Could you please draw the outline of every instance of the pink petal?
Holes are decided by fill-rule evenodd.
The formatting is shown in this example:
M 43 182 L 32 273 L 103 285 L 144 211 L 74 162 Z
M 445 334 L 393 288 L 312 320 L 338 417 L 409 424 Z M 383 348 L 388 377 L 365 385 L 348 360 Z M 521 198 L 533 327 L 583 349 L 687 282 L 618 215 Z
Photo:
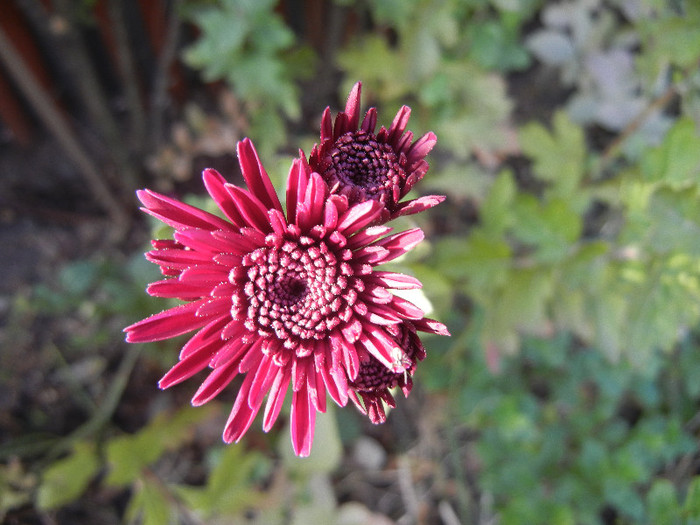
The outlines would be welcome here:
M 386 256 L 380 259 L 377 263 L 384 263 L 392 260 L 409 251 L 424 239 L 424 233 L 419 227 L 409 230 L 388 236 L 376 242 L 371 246 L 380 246 L 387 250 Z
M 388 133 L 387 142 L 392 145 L 397 149 L 399 139 L 400 139 L 404 132 L 408 123 L 410 117 L 411 111 L 410 107 L 404 105 L 397 113 L 389 129 Z
M 360 114 L 361 82 L 357 82 L 353 87 L 348 97 L 344 113 L 348 118 L 346 131 L 355 130 L 358 128 L 359 118 Z
M 306 384 L 298 391 L 293 393 L 290 418 L 290 428 L 293 447 L 296 455 L 303 457 L 308 456 L 311 450 L 314 432 L 316 412 L 310 401 Z
M 416 329 L 424 332 L 438 334 L 436 335 L 450 336 L 450 333 L 445 325 L 435 320 L 427 318 L 416 320 L 410 322 L 415 326 Z
M 279 415 L 291 377 L 291 367 L 286 366 L 281 368 L 277 368 L 277 372 L 269 393 L 264 413 L 263 428 L 265 432 L 269 431 Z
M 247 138 L 237 144 L 237 151 L 243 176 L 250 191 L 257 199 L 265 205 L 266 209 L 276 209 L 282 213 L 283 210 L 274 188 L 260 160 L 253 144 L 251 140 Z
M 393 230 L 390 226 L 379 225 L 377 226 L 372 226 L 360 231 L 351 237 L 348 242 L 348 246 L 351 250 L 371 243 Z
M 395 296 L 390 306 L 396 311 L 396 313 L 407 319 L 416 320 L 423 318 L 424 312 L 420 308 L 416 306 L 412 303 L 402 298 Z
M 125 328 L 127 342 L 138 343 L 158 341 L 181 335 L 201 327 L 208 323 L 210 319 L 196 316 L 195 311 L 205 302 L 201 300 L 172 308 L 146 318 Z
M 370 280 L 377 283 L 382 286 L 393 289 L 418 289 L 422 288 L 422 283 L 414 277 L 400 273 L 380 271 L 376 271 L 372 273 Z
M 330 108 L 328 107 L 324 110 L 321 121 L 320 135 L 321 143 L 328 139 L 333 139 L 333 126 Z
M 250 236 L 239 233 L 220 230 L 212 232 L 212 236 L 217 244 L 219 253 L 226 252 L 241 255 L 250 253 L 264 244 L 264 236 L 262 242 L 258 242 Z M 251 228 L 242 228 L 241 231 L 249 230 Z
M 220 298 L 210 298 L 197 310 L 196 315 L 199 316 L 211 317 L 215 316 L 220 317 L 229 314 L 231 307 L 231 301 L 230 297 L 224 297 Z
M 208 192 L 219 208 L 230 221 L 238 228 L 242 227 L 244 223 L 236 204 L 231 198 L 230 194 L 226 188 L 227 183 L 223 176 L 213 169 L 205 169 L 203 172 L 203 182 Z
M 255 196 L 248 192 L 232 185 L 228 185 L 227 188 L 236 204 L 244 220 L 246 225 L 257 229 L 263 232 L 270 232 L 270 227 L 267 216 L 267 209 L 263 203 Z
M 376 127 L 377 121 L 377 112 L 376 108 L 372 107 L 366 112 L 365 116 L 361 125 L 361 129 L 366 132 L 373 133 Z
M 185 343 L 180 352 L 179 357 L 180 360 L 184 359 L 199 348 L 199 347 L 211 344 L 212 342 L 221 340 L 221 330 L 227 323 L 227 318 L 220 318 L 212 321 L 199 331 Z
M 194 228 L 187 228 L 189 229 L 176 230 L 173 235 L 176 240 L 193 251 L 196 251 L 210 256 L 221 251 L 219 248 L 219 244 L 212 235 L 212 231 Z
M 174 365 L 159 381 L 159 388 L 164 389 L 179 383 L 191 377 L 206 368 L 211 358 L 219 349 L 225 343 L 220 340 L 211 341 L 207 344 L 197 347 L 184 358 Z
M 446 196 L 434 195 L 428 195 L 420 198 L 401 203 L 397 211 L 394 215 L 395 217 L 412 215 L 429 209 L 439 204 L 445 200 Z
M 371 200 L 362 202 L 351 207 L 339 218 L 337 229 L 347 236 L 360 230 L 371 223 L 378 218 L 381 213 L 385 208 L 379 201 Z
M 247 402 L 251 385 L 253 380 L 253 374 L 248 373 L 244 379 L 225 427 L 223 435 L 223 440 L 228 443 L 235 441 L 238 442 L 248 429 L 254 420 L 258 410 L 251 409 Z
M 296 223 L 303 231 L 307 231 L 313 226 L 321 223 L 324 207 L 324 203 L 328 193 L 328 189 L 326 184 L 318 173 L 313 172 L 310 176 L 303 201 L 297 204 Z
M 229 385 L 239 372 L 236 359 L 227 362 L 223 365 L 212 370 L 193 396 L 191 402 L 193 406 L 200 406 L 211 400 L 219 394 L 225 387 Z
M 190 266 L 208 262 L 212 259 L 208 253 L 203 253 L 192 250 L 178 249 L 160 249 L 150 251 L 145 254 L 146 259 L 154 263 L 171 268 L 180 269 L 184 269 Z
M 198 266 L 193 266 L 184 270 L 177 279 L 183 283 L 195 285 L 210 285 L 210 291 L 213 287 L 222 282 L 226 282 L 228 279 L 229 270 L 223 266 L 215 265 L 202 265 Z
M 399 348 L 400 349 L 394 341 L 387 337 L 391 343 L 389 345 L 385 344 L 385 340 L 374 337 L 367 333 L 366 333 L 361 337 L 360 341 L 370 354 L 374 357 L 390 370 L 395 371 L 396 365 L 394 358 L 395 348 Z M 379 329 L 375 328 L 374 332 L 376 333 Z
M 226 343 L 212 358 L 209 364 L 211 368 L 216 369 L 228 364 L 231 361 L 236 363 L 236 366 L 240 367 L 240 362 L 249 350 L 251 345 L 244 339 L 232 339 L 225 341 Z
M 297 215 L 297 207 L 298 203 L 302 202 L 305 194 L 310 172 L 308 165 L 303 157 L 303 152 L 300 152 L 300 158 L 293 161 L 288 177 L 287 184 L 286 200 L 287 212 L 287 218 L 289 222 L 295 222 Z
M 435 145 L 437 141 L 436 135 L 432 132 L 428 132 L 414 143 L 410 148 L 406 158 L 409 165 L 421 159 L 425 158 Z
M 177 229 L 190 228 L 194 227 L 208 230 L 221 229 L 230 229 L 232 225 L 219 217 L 205 211 L 168 197 L 150 190 L 138 190 L 136 194 L 145 207 L 144 211 L 173 227 Z
M 255 373 L 255 377 L 249 394 L 248 403 L 252 409 L 258 410 L 266 393 L 269 391 L 277 375 L 279 367 L 274 364 L 272 357 L 265 355 L 262 359 Z
M 150 283 L 146 289 L 147 293 L 154 297 L 174 298 L 187 301 L 191 301 L 208 296 L 211 291 L 211 287 L 207 284 L 203 285 L 193 285 L 183 283 L 176 279 L 171 278 Z

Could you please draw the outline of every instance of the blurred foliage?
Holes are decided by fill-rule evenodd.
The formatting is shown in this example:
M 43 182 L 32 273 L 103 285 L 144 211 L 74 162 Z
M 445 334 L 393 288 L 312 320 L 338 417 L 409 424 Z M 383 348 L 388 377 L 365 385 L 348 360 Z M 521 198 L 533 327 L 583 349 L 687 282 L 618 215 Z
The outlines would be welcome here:
M 245 104 L 251 119 L 248 135 L 257 143 L 261 154 L 268 156 L 287 142 L 284 118 L 295 120 L 300 117 L 299 91 L 297 81 L 312 74 L 315 56 L 310 48 L 297 45 L 295 35 L 274 11 L 276 0 L 220 0 L 216 2 L 191 2 L 186 9 L 187 17 L 201 30 L 201 35 L 195 44 L 185 50 L 184 59 L 191 66 L 200 70 L 205 80 L 226 80 Z

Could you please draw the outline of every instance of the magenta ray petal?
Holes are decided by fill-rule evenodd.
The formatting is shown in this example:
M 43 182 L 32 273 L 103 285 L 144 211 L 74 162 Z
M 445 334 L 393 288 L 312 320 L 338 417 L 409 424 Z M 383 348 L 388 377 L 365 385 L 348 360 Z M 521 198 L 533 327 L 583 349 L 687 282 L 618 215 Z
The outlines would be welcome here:
M 153 315 L 143 320 L 133 324 L 124 329 L 127 334 L 126 340 L 133 343 L 158 341 L 178 336 L 204 326 L 210 320 L 204 317 L 197 317 L 194 312 L 203 304 L 204 300 L 194 302 L 178 306 Z
M 262 202 L 266 209 L 275 209 L 282 212 L 283 210 L 273 186 L 259 158 L 256 150 L 251 140 L 247 138 L 237 144 L 237 150 L 243 176 L 250 191 L 254 195 Z
M 279 415 L 291 377 L 291 368 L 287 366 L 277 368 L 276 374 L 269 393 L 264 413 L 263 431 L 267 432 L 269 431 Z
M 159 382 L 160 389 L 166 389 L 187 379 L 198 373 L 206 367 L 211 358 L 226 342 L 219 340 L 213 340 L 196 348 L 184 358 L 183 358 L 164 375 Z
M 301 457 L 307 457 L 310 453 L 314 432 L 316 412 L 310 401 L 306 383 L 304 383 L 301 389 L 293 393 L 290 417 L 291 433 L 293 448 L 296 454 Z
M 378 246 L 383 248 L 386 253 L 384 257 L 377 262 L 381 263 L 388 262 L 411 250 L 414 247 L 424 238 L 424 234 L 422 230 L 417 228 L 390 235 L 373 243 L 372 246 L 374 247 Z
M 224 429 L 223 440 L 228 443 L 234 442 L 238 442 L 248 429 L 257 415 L 258 409 L 251 408 L 247 402 L 254 377 L 254 374 L 247 374 L 242 384 L 235 401 L 231 412 Z
M 158 218 L 167 224 L 177 229 L 193 227 L 210 230 L 219 229 L 226 229 L 230 228 L 230 224 L 215 215 L 149 190 L 138 190 L 137 195 L 145 207 L 144 211 Z
M 411 276 L 399 273 L 379 271 L 375 271 L 372 275 L 372 280 L 382 286 L 394 289 L 418 289 L 422 287 L 421 281 Z
M 445 200 L 445 196 L 435 195 L 428 195 L 420 198 L 404 202 L 398 208 L 397 216 L 407 216 L 421 212 L 431 208 L 439 204 Z
M 203 172 L 203 181 L 208 192 L 219 208 L 235 227 L 239 228 L 244 225 L 244 221 L 234 202 L 231 200 L 230 195 L 226 187 L 226 180 L 215 170 L 206 168 Z

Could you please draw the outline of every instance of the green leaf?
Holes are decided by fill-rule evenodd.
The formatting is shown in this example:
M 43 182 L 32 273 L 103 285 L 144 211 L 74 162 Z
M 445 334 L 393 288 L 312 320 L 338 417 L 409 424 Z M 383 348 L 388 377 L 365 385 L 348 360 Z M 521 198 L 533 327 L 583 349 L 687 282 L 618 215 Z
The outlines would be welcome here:
M 649 151 L 642 161 L 642 169 L 647 180 L 663 182 L 676 190 L 700 183 L 700 138 L 695 123 L 689 118 L 680 118 L 668 133 L 661 145 Z
M 571 198 L 575 196 L 586 168 L 585 162 L 586 154 L 585 137 L 582 129 L 571 121 L 562 110 L 553 116 L 553 131 L 549 131 L 539 123 L 531 123 L 522 127 L 519 134 L 520 145 L 524 153 L 534 161 L 534 171 L 537 177 L 552 184 L 552 193 L 563 198 Z
M 212 454 L 212 461 L 214 466 L 204 487 L 179 486 L 174 489 L 187 503 L 188 507 L 200 513 L 207 519 L 220 515 L 233 515 L 247 508 L 256 506 L 262 500 L 262 493 L 255 489 L 252 479 L 254 472 L 260 467 L 264 460 L 259 454 L 248 452 L 241 446 L 229 445 L 216 449 Z
M 174 450 L 189 438 L 194 430 L 195 425 L 203 419 L 211 415 L 216 405 L 208 405 L 204 407 L 193 408 L 187 407 L 174 414 L 160 414 L 153 419 L 147 427 L 132 435 L 119 436 L 109 441 L 106 448 L 106 455 L 110 470 L 105 482 L 112 486 L 123 486 L 131 483 L 139 477 L 144 468 L 152 464 L 167 450 Z
M 45 511 L 60 507 L 79 498 L 98 470 L 100 464 L 93 444 L 78 442 L 70 455 L 53 463 L 44 471 L 42 481 L 37 493 L 36 505 L 40 509 Z
M 562 260 L 568 255 L 574 242 L 579 238 L 583 226 L 581 217 L 570 208 L 568 202 L 562 199 L 554 199 L 546 203 L 542 203 L 532 195 L 520 194 L 514 204 L 514 223 L 513 234 L 523 242 L 533 247 L 535 251 L 534 255 L 540 262 L 553 262 Z
M 693 520 L 700 520 L 700 476 L 696 476 L 691 481 L 688 487 L 687 493 L 683 507 L 683 514 L 686 519 Z
M 477 230 L 467 239 L 459 236 L 444 238 L 438 241 L 435 246 L 435 258 L 438 269 L 447 276 L 457 281 L 468 281 L 470 291 L 484 290 L 488 294 L 493 288 L 501 285 L 506 281 L 511 263 L 511 248 L 503 239 L 489 235 Z
M 169 495 L 164 488 L 157 481 L 150 479 L 144 479 L 135 484 L 134 491 L 127 507 L 125 514 L 126 520 L 130 523 L 140 523 L 143 525 L 168 525 L 173 523 L 174 511 L 171 504 Z
M 515 197 L 517 189 L 512 173 L 509 171 L 503 171 L 498 175 L 480 209 L 480 216 L 484 231 L 491 235 L 501 235 L 514 222 L 515 218 L 512 212 L 512 207 Z

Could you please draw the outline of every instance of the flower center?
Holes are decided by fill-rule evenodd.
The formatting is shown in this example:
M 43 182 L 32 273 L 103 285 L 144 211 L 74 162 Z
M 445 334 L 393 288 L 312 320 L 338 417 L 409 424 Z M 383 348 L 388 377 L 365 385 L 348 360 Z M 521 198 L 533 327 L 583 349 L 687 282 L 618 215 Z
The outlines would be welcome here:
M 323 174 L 333 191 L 337 191 L 348 196 L 351 203 L 369 199 L 374 199 L 383 202 L 393 202 L 394 194 L 398 191 L 404 172 L 399 163 L 393 148 L 388 144 L 377 141 L 374 134 L 360 130 L 346 133 L 337 139 L 326 160 L 327 168 Z
M 315 240 L 305 236 L 284 239 L 271 235 L 267 245 L 252 252 L 243 257 L 241 266 L 230 273 L 229 281 L 237 287 L 233 297 L 232 318 L 242 320 L 249 331 L 264 337 L 277 337 L 288 348 L 296 348 L 303 340 L 319 340 L 327 337 L 330 330 L 351 317 L 351 308 L 357 297 L 358 280 L 352 277 L 353 271 L 343 259 L 347 257 L 342 250 L 337 252 L 322 240 Z

